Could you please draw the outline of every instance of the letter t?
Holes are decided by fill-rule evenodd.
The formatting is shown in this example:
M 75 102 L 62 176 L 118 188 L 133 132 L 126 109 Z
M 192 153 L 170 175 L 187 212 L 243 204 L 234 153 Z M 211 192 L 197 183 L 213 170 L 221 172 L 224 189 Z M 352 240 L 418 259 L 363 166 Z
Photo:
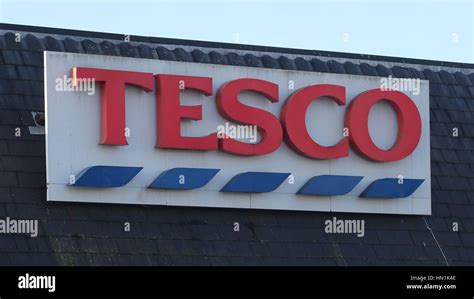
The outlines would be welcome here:
M 125 135 L 125 88 L 126 84 L 130 84 L 149 92 L 153 91 L 154 87 L 153 77 L 152 73 L 137 72 L 89 68 L 75 67 L 72 69 L 73 85 L 77 84 L 77 79 L 92 79 L 101 83 L 101 133 L 100 144 L 111 145 L 128 145 Z

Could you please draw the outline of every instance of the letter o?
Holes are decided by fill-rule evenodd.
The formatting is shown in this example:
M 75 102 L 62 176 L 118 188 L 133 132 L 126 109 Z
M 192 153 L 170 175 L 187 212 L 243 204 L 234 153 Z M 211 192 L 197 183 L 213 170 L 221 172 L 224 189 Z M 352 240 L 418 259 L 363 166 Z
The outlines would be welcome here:
M 349 141 L 352 147 L 363 156 L 374 161 L 383 162 L 397 161 L 406 157 L 414 151 L 419 142 L 421 134 L 421 121 L 419 112 L 414 102 L 406 95 L 398 91 L 385 91 L 378 89 L 374 89 L 362 93 L 351 102 L 345 116 L 345 127 L 349 128 Z M 398 123 L 398 134 L 396 142 L 394 146 L 387 150 L 381 149 L 375 145 L 369 133 L 368 122 L 369 113 L 374 104 L 384 100 L 389 102 L 396 112 Z

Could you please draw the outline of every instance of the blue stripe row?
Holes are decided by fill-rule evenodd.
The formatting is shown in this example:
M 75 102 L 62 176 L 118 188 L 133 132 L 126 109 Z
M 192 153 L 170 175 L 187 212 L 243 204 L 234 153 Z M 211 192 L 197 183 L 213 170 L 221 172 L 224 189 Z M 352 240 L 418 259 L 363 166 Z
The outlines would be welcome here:
M 405 179 L 385 178 L 383 179 L 379 179 L 371 183 L 363 192 L 359 197 L 372 198 L 402 198 L 410 196 L 424 181 L 424 179 Z
M 348 193 L 364 178 L 361 176 L 353 176 L 331 175 L 322 175 L 318 176 L 315 176 L 308 180 L 301 188 L 296 194 L 313 195 L 331 196 L 338 195 L 343 195 Z
M 202 187 L 208 183 L 221 169 L 186 168 L 174 168 L 165 171 L 157 177 L 149 187 L 153 189 L 164 189 L 185 190 L 196 189 Z
M 235 175 L 221 190 L 221 192 L 230 192 L 253 193 L 258 193 L 271 192 L 278 188 L 286 179 L 291 173 L 281 173 L 259 172 L 246 172 Z
M 125 185 L 131 181 L 144 167 L 134 167 L 112 166 L 106 166 L 98 165 L 86 168 L 77 175 L 74 181 L 71 185 L 79 187 L 96 187 L 101 188 L 120 187 Z
M 140 167 L 110 166 L 97 165 L 85 169 L 78 174 L 76 180 L 69 185 L 77 187 L 109 188 L 125 186 L 144 168 Z M 172 168 L 161 173 L 151 184 L 148 188 L 155 189 L 180 190 L 189 190 L 204 187 L 221 169 L 193 168 Z M 258 172 L 245 172 L 236 175 L 219 191 L 224 192 L 257 193 L 273 192 L 289 177 L 291 173 Z M 362 180 L 364 176 L 320 175 L 311 178 L 298 190 L 297 194 L 305 195 L 332 196 L 343 195 L 352 191 Z M 406 179 L 384 178 L 373 181 L 359 196 L 366 198 L 402 198 L 410 196 L 425 181 L 421 179 Z

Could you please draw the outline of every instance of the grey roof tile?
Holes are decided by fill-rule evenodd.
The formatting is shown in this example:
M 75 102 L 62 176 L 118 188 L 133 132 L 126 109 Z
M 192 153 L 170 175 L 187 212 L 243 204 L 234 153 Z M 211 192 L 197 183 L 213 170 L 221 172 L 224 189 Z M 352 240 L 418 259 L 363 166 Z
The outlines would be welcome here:
M 220 53 L 216 51 L 212 51 L 209 53 L 209 57 L 211 61 L 211 63 L 216 64 L 221 64 L 225 65 L 229 64 L 227 60 L 226 56 L 225 56 Z
M 474 213 L 474 210 L 472 206 L 467 204 L 450 204 L 449 206 L 453 219 L 457 219 L 458 220 L 461 218 L 470 218 L 472 217 L 472 213 Z M 474 180 L 470 179 L 473 183 L 474 181 Z M 469 190 L 467 189 L 466 189 L 464 190 Z
M 431 190 L 439 190 L 440 188 L 440 186 L 438 182 L 437 176 L 432 176 L 431 179 Z
M 434 117 L 434 121 L 443 122 L 449 122 L 451 121 L 446 111 L 445 110 L 436 109 L 430 111 L 432 112 Z
M 360 66 L 361 71 L 363 75 L 372 76 L 379 76 L 379 75 L 376 68 L 366 63 L 361 63 Z
M 233 52 L 227 54 L 227 58 L 229 62 L 230 65 L 241 66 L 246 66 L 246 63 L 243 57 Z
M 438 72 L 439 76 L 440 76 L 441 80 L 444 84 L 450 84 L 448 85 L 458 84 L 454 75 L 453 74 L 448 72 L 444 70 L 442 70 Z
M 17 178 L 16 173 L 12 172 L 0 172 L 0 186 L 5 187 L 14 187 L 18 185 L 18 182 Z
M 392 69 L 394 77 L 403 78 L 408 78 L 412 77 L 412 76 L 407 69 L 402 67 L 394 66 Z
M 351 245 L 347 244 L 340 244 L 339 247 L 342 254 L 345 258 L 352 258 L 356 260 L 359 260 L 360 258 L 365 259 L 376 259 L 376 255 L 375 251 L 372 246 L 371 246 L 364 244 Z
M 11 50 L 2 50 L 1 53 L 5 64 L 14 65 L 22 65 L 23 63 L 23 59 L 21 53 L 22 52 Z
M 42 40 L 31 34 L 27 34 L 25 37 L 26 47 L 29 51 L 42 52 L 46 49 L 42 41 Z
M 0 68 L 0 79 L 18 79 L 19 77 L 16 71 L 16 67 L 13 65 L 5 65 L 1 67 Z
M 430 134 L 433 136 L 443 136 L 450 135 L 450 133 L 447 128 L 446 124 L 442 123 L 434 123 L 434 122 L 430 124 Z
M 0 140 L 0 155 L 8 155 L 9 153 L 9 151 L 7 141 L 3 140 Z
M 23 33 L 15 32 L 8 32 L 4 34 L 4 39 L 6 46 L 6 48 L 12 50 L 26 50 L 27 48 L 26 42 L 25 40 L 25 36 Z
M 294 59 L 294 62 L 296 66 L 296 69 L 302 71 L 312 71 L 313 69 L 309 61 L 301 57 L 298 57 Z
M 25 65 L 38 66 L 43 66 L 43 53 L 39 52 L 22 51 L 21 54 Z
M 433 82 L 434 83 L 440 84 L 443 83 L 438 72 L 434 72 L 434 71 L 430 69 L 426 69 L 423 71 L 426 77 L 430 82 L 430 86 Z
M 442 109 L 445 103 L 445 97 L 441 97 L 432 95 L 430 97 L 430 113 L 433 109 L 440 108 Z
M 80 43 L 72 39 L 73 38 L 66 37 L 64 40 L 64 45 L 67 52 L 78 53 L 84 53 L 84 51 Z
M 463 73 L 458 71 L 453 74 L 455 78 L 457 83 L 461 85 L 474 85 L 471 81 L 468 76 Z
M 457 232 L 452 232 L 454 231 L 448 232 L 438 232 L 436 235 L 438 241 L 441 245 L 450 246 L 462 246 L 462 244 Z
M 436 161 L 433 159 L 431 159 L 431 174 L 432 176 L 436 176 L 441 174 L 441 172 L 438 161 Z
M 19 75 L 18 76 L 19 79 L 28 80 L 35 80 L 39 81 L 43 80 L 43 71 L 41 68 L 30 66 L 16 66 L 16 70 L 17 70 Z
M 120 56 L 120 51 L 116 44 L 109 41 L 104 41 L 99 44 L 101 49 L 101 51 L 104 55 L 115 56 Z
M 455 164 L 449 163 L 438 163 L 439 166 L 441 170 L 441 175 L 444 175 L 449 177 L 453 176 L 457 176 L 456 167 L 455 169 Z
M 198 49 L 196 49 L 191 52 L 191 53 L 193 57 L 194 62 L 201 63 L 209 63 L 211 62 L 209 56 L 200 50 Z
M 132 46 L 128 43 L 127 42 L 123 42 L 119 44 L 119 48 L 123 57 L 127 57 L 140 58 L 139 52 L 138 52 L 137 48 Z
M 19 113 L 15 110 L 0 110 L 0 125 L 5 124 L 10 125 L 8 124 L 15 125 L 19 125 L 21 122 Z
M 456 248 L 459 254 L 459 260 L 464 261 L 474 261 L 474 251 L 470 248 L 458 247 Z M 459 263 L 459 265 L 464 265 L 467 263 Z M 473 263 L 469 264 L 472 265 Z
M 291 59 L 285 56 L 280 56 L 278 59 L 280 65 L 282 69 L 293 70 L 297 70 L 297 68 L 295 62 Z
M 32 85 L 33 86 L 34 85 L 34 81 L 14 80 L 10 81 L 10 83 L 12 86 L 11 91 L 13 94 L 28 95 L 32 95 L 33 93 Z
M 55 38 L 50 36 L 46 36 L 43 41 L 46 49 L 47 51 L 51 51 L 64 52 L 65 50 L 65 48 L 62 40 L 58 40 Z
M 461 124 L 462 130 L 465 136 L 470 137 L 474 137 L 474 124 Z
M 247 65 L 251 67 L 264 67 L 263 63 L 261 58 L 256 56 L 252 54 L 245 54 L 244 57 L 245 60 Z
M 474 151 L 470 147 L 469 150 L 462 151 L 458 151 L 459 153 L 458 158 L 459 162 L 457 163 L 470 163 L 470 164 L 474 163 Z
M 86 39 L 81 42 L 83 48 L 85 53 L 90 54 L 101 54 L 100 51 L 100 47 L 94 42 L 90 40 Z
M 39 81 L 30 81 L 29 83 L 31 91 L 30 93 L 26 93 L 30 95 L 43 96 L 44 94 L 44 86 L 43 82 Z
M 474 219 L 470 218 L 469 218 L 460 219 L 461 223 L 462 221 L 462 225 L 466 231 L 470 232 L 474 232 Z
M 438 176 L 438 181 L 440 185 L 443 190 L 459 190 L 463 191 L 465 190 L 469 190 L 469 182 L 467 178 L 458 177 Z
M 176 61 L 191 62 L 193 62 L 191 55 L 186 51 L 182 48 L 177 48 L 173 50 L 174 56 L 175 54 Z
M 78 248 L 80 252 L 93 253 L 98 253 L 99 251 L 98 241 L 99 239 L 97 238 L 81 237 L 77 239 L 78 247 Z
M 395 259 L 402 260 L 410 260 L 414 257 L 419 257 L 424 256 L 424 251 L 422 246 L 397 245 L 373 245 L 378 258 L 386 260 L 391 260 Z M 400 261 L 393 263 L 396 264 L 400 264 Z
M 8 151 L 10 155 L 29 156 L 44 156 L 45 154 L 44 141 L 40 141 L 12 140 L 8 140 L 7 142 L 9 151 Z
M 30 188 L 43 188 L 46 184 L 46 177 L 45 173 L 34 173 L 20 172 L 22 173 L 18 173 L 18 181 L 19 181 L 18 185 L 19 187 Z
M 410 68 L 408 69 L 413 76 L 414 78 L 418 78 L 424 80 L 426 80 L 427 79 L 424 73 L 422 71 L 412 68 Z
M 441 150 L 442 155 L 444 158 L 444 162 L 457 163 L 461 162 L 460 161 L 456 153 L 456 151 L 452 150 Z
M 346 71 L 347 74 L 360 75 L 362 75 L 362 72 L 359 66 L 359 65 L 354 64 L 353 62 L 348 61 L 344 63 L 344 67 Z
M 429 89 L 430 87 L 430 94 L 447 97 L 455 97 L 455 95 L 453 90 L 449 85 L 441 84 L 430 84 Z
M 432 259 L 437 259 L 440 261 L 440 265 L 444 265 L 444 260 L 443 253 L 442 253 L 437 245 L 434 245 L 430 246 L 423 246 L 424 252 L 426 253 L 426 257 Z
M 92 254 L 93 264 L 93 265 L 98 266 L 113 266 L 113 259 L 111 254 L 102 254 L 98 253 L 100 254 Z
M 392 70 L 381 64 L 378 64 L 376 67 L 378 75 L 382 77 L 394 76 Z
M 458 110 L 466 111 L 470 110 L 468 105 L 467 104 L 466 99 L 460 98 L 452 98 L 451 101 L 453 104 L 453 109 Z
M 332 60 L 331 60 L 327 62 L 327 64 L 331 72 L 336 73 L 345 74 L 346 72 L 342 64 L 336 61 Z
M 138 51 L 141 58 L 152 59 L 157 59 L 158 56 L 156 52 L 150 47 L 146 45 L 140 44 L 138 47 Z
M 279 69 L 280 67 L 278 60 L 268 55 L 264 55 L 260 58 L 262 58 L 262 60 L 264 67 L 269 68 L 275 69 Z
M 99 253 L 100 252 L 111 254 L 119 253 L 119 250 L 116 243 L 114 238 L 97 238 L 97 245 L 99 249 Z
M 8 49 L 8 47 L 5 40 L 5 35 L 0 35 L 0 49 Z
M 326 72 L 326 73 L 330 72 L 330 71 L 329 67 L 326 62 L 321 60 L 317 58 L 313 58 L 312 60 L 311 58 L 311 63 L 313 67 L 316 72 Z
M 474 114 L 474 112 L 468 113 L 470 112 L 453 110 L 448 110 L 447 113 L 450 118 L 450 119 L 452 122 L 461 123 L 471 123 L 472 117 Z
M 458 85 L 452 85 L 451 87 L 454 92 L 454 94 L 456 97 L 463 98 L 470 98 L 471 96 L 468 88 L 464 86 Z
M 472 169 L 469 165 L 465 164 L 455 164 L 454 166 L 456 169 L 456 171 L 459 176 L 470 177 L 474 177 L 474 169 Z
M 43 96 L 27 95 L 22 97 L 25 102 L 24 110 L 25 109 L 35 111 L 44 111 L 44 107 Z
M 452 200 L 450 201 L 451 203 L 464 204 L 469 204 L 469 202 L 465 191 L 464 190 L 462 191 L 449 191 Z M 456 166 L 458 166 L 457 164 Z
M 162 60 L 176 61 L 174 60 L 176 60 L 172 51 L 164 47 L 160 46 L 159 45 L 156 49 L 156 50 L 158 54 L 158 58 Z

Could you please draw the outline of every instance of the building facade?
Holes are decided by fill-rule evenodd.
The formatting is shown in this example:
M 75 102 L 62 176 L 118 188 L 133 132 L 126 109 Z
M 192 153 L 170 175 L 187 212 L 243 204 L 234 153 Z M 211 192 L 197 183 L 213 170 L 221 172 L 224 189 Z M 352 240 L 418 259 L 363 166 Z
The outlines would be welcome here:
M 2 24 L 0 31 L 0 219 L 38 219 L 38 236 L 5 232 L 0 235 L 0 265 L 72 265 L 229 266 L 367 266 L 474 265 L 474 65 L 469 64 L 279 48 L 132 36 L 129 40 L 122 35 Z M 152 59 L 150 65 L 180 65 L 186 68 L 213 66 L 231 69 L 250 68 L 259 72 L 283 71 L 322 76 L 351 78 L 352 82 L 361 78 L 366 81 L 390 78 L 419 79 L 426 83 L 426 95 L 429 99 L 429 141 L 429 150 L 424 156 L 429 158 L 429 208 L 417 209 L 415 200 L 403 211 L 386 213 L 346 208 L 338 210 L 273 208 L 263 205 L 260 209 L 192 204 L 186 206 L 156 205 L 147 201 L 130 204 L 115 196 L 108 201 L 89 200 L 81 194 L 74 202 L 65 197 L 47 201 L 46 141 L 40 115 L 45 111 L 45 52 L 67 59 L 78 59 L 84 63 L 105 56 L 115 56 L 117 65 L 145 63 L 143 59 Z M 364 220 L 364 237 L 349 233 L 328 233 L 326 223 L 333 218 L 351 220 Z M 60 165 L 70 163 L 75 157 L 64 159 L 58 150 L 47 157 Z M 88 115 L 75 119 L 78 127 L 87 127 Z M 409 162 L 415 165 L 422 156 Z M 63 56 L 71 52 L 78 56 Z

